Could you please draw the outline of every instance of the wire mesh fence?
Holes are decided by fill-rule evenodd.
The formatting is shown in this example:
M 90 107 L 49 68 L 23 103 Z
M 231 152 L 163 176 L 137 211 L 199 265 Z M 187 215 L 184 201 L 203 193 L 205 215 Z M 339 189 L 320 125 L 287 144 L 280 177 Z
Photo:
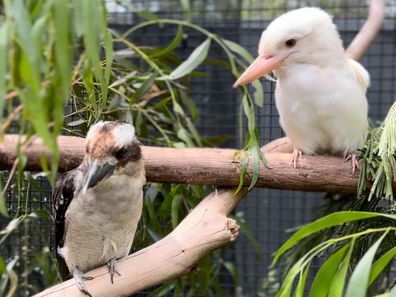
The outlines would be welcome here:
M 161 18 L 189 18 L 214 33 L 240 44 L 256 55 L 258 42 L 262 31 L 273 18 L 291 9 L 309 5 L 321 7 L 332 14 L 345 45 L 349 43 L 358 31 L 367 15 L 368 7 L 366 1 L 355 0 L 351 1 L 331 0 L 303 1 L 272 1 L 250 0 L 236 1 L 195 0 L 189 2 L 191 6 L 181 4 L 189 1 L 169 0 L 126 0 L 122 1 L 108 1 L 110 26 L 117 31 L 125 31 L 133 25 L 143 20 L 141 12 L 148 11 Z M 273 253 L 289 235 L 290 230 L 315 218 L 315 210 L 323 201 L 324 193 L 309 193 L 263 189 L 257 190 L 251 192 L 240 204 L 234 215 L 243 219 L 257 238 L 259 249 L 242 233 L 236 242 L 226 248 L 227 257 L 234 261 L 238 270 L 239 281 L 234 285 L 228 276 L 223 278 L 223 284 L 233 296 L 272 296 L 270 291 L 265 290 L 265 284 L 270 278 L 265 279 Z M 199 69 L 207 74 L 191 79 L 189 90 L 199 110 L 198 126 L 201 133 L 210 136 L 225 136 L 226 141 L 220 145 L 225 147 L 240 148 L 242 140 L 239 132 L 240 110 L 240 93 L 231 87 L 235 79 L 227 69 L 215 63 L 224 57 L 222 51 L 212 46 L 207 64 Z M 371 74 L 371 85 L 368 92 L 369 116 L 374 121 L 383 119 L 388 109 L 396 97 L 396 1 L 388 1 L 384 26 L 361 62 Z M 265 101 L 263 109 L 257 109 L 257 124 L 260 130 L 263 145 L 283 135 L 273 97 L 275 83 L 263 80 Z M 30 253 L 39 253 L 42 246 L 48 244 L 53 247 L 53 242 L 48 241 L 52 226 L 45 223 L 38 226 L 44 232 L 21 228 L 20 232 L 29 233 L 27 238 L 16 232 L 8 240 L 9 244 L 0 252 L 5 255 L 12 255 L 15 249 L 20 249 L 24 255 L 22 239 L 29 240 Z M 169 42 L 174 37 L 177 27 L 164 25 L 139 30 L 131 36 L 132 40 L 138 44 L 150 46 L 160 46 Z M 49 185 L 42 184 L 43 191 L 30 190 L 29 210 L 46 209 L 51 210 Z M 177 50 L 181 57 L 187 57 L 205 38 L 195 31 L 188 30 L 184 33 L 183 41 Z M 9 190 L 7 195 L 8 207 L 16 213 L 20 204 L 26 201 L 15 198 L 18 190 L 15 186 Z

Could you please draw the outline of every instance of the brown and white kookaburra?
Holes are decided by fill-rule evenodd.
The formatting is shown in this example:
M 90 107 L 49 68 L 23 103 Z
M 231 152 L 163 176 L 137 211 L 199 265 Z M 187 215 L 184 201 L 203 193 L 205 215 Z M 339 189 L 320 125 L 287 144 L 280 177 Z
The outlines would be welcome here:
M 115 268 L 115 261 L 128 255 L 142 211 L 143 193 L 142 188 L 145 183 L 145 174 L 140 145 L 135 136 L 134 126 L 128 124 L 106 121 L 101 121 L 91 127 L 86 138 L 86 153 L 80 166 L 60 176 L 57 181 L 53 193 L 53 206 L 56 229 L 56 243 L 61 275 L 63 279 L 74 277 L 80 290 L 87 295 L 91 296 L 84 284 L 84 273 L 94 268 L 107 264 L 112 283 L 114 273 L 118 273 Z

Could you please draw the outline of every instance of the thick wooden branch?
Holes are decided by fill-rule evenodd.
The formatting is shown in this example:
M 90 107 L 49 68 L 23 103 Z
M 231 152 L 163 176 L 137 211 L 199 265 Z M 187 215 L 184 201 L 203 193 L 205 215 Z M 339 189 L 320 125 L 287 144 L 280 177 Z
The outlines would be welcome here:
M 239 185 L 240 167 L 238 151 L 233 149 L 201 148 L 168 148 L 144 146 L 142 149 L 146 167 L 147 181 L 152 182 L 185 183 L 194 184 L 208 184 L 233 187 Z M 297 169 L 293 168 L 290 163 L 290 146 L 287 140 L 284 138 L 268 145 L 268 152 L 266 156 L 270 168 L 261 166 L 257 187 L 310 191 L 318 191 L 352 193 L 356 191 L 359 173 L 351 174 L 351 165 L 341 158 L 326 156 L 304 156 Z M 61 154 L 59 171 L 66 171 L 76 167 L 82 160 L 85 151 L 83 138 L 62 136 L 59 139 L 60 154 Z M 16 146 L 18 135 L 7 135 L 0 147 L 0 170 L 10 170 L 16 157 Z M 43 154 L 49 155 L 39 141 L 35 141 L 29 147 L 24 149 L 28 157 L 26 169 L 31 171 L 40 170 L 39 156 Z M 246 183 L 251 182 L 247 176 Z
M 355 60 L 360 60 L 371 44 L 381 28 L 384 19 L 385 5 L 385 0 L 371 0 L 369 10 L 368 17 L 365 23 L 346 50 L 346 54 L 350 57 Z
M 114 278 L 114 283 L 110 284 L 110 277 L 106 267 L 102 267 L 84 274 L 95 278 L 86 282 L 86 286 L 90 293 L 95 297 L 127 296 L 177 277 L 189 272 L 200 258 L 209 252 L 235 239 L 238 234 L 239 227 L 233 220 L 226 217 L 246 193 L 246 188 L 237 195 L 233 195 L 234 190 L 223 189 L 214 192 L 207 196 L 179 225 L 176 229 L 163 239 L 146 248 L 128 256 L 125 260 L 120 261 L 116 266 L 121 275 Z M 47 289 L 35 297 L 54 296 L 83 296 L 72 279 Z

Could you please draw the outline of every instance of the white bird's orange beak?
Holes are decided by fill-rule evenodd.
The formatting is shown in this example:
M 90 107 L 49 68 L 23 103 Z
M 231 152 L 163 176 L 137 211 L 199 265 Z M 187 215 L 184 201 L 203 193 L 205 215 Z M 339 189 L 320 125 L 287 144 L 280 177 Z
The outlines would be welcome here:
M 273 70 L 279 67 L 286 58 L 288 56 L 286 55 L 269 56 L 263 55 L 259 55 L 256 59 L 242 74 L 234 84 L 233 87 L 237 87 L 246 84 L 263 76 Z

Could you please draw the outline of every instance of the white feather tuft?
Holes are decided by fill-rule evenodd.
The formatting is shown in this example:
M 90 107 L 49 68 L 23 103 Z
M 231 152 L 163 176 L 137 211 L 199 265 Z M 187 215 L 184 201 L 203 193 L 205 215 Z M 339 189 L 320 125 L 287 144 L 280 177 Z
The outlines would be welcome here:
M 115 142 L 115 146 L 120 147 L 128 145 L 132 142 L 135 136 L 135 131 L 134 127 L 130 124 L 120 124 L 115 127 L 112 131 L 112 133 L 114 137 Z
M 58 254 L 63 258 L 66 260 L 68 256 L 68 249 L 65 245 L 64 247 L 60 248 L 57 249 Z

